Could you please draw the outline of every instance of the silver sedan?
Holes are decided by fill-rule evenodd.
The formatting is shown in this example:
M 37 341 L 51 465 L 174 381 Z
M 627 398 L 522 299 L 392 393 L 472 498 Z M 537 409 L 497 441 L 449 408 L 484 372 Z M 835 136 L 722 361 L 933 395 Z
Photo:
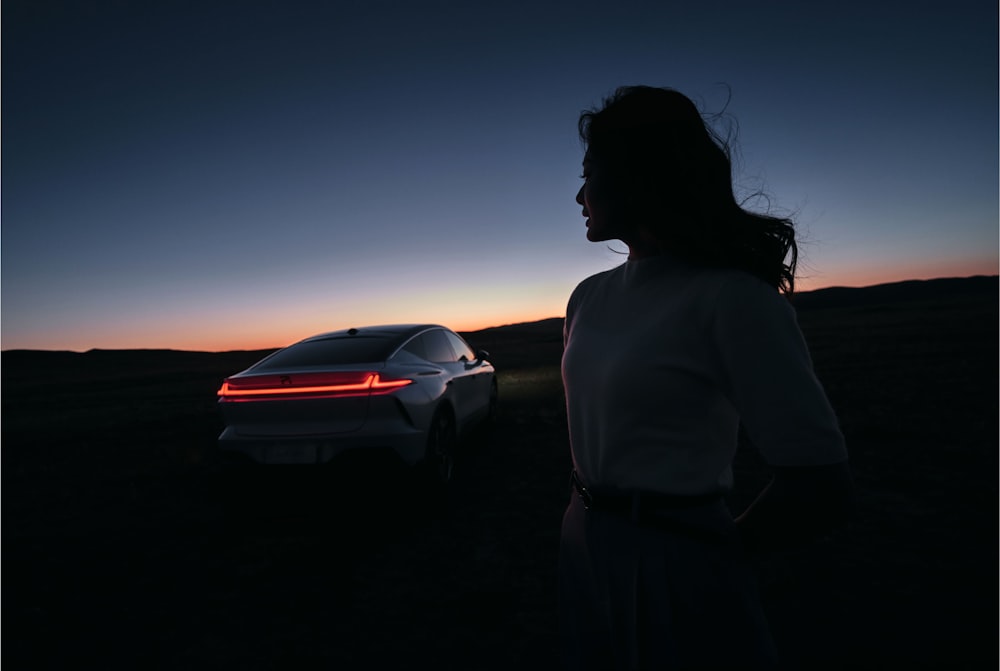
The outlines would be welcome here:
M 389 448 L 406 464 L 420 468 L 438 483 L 450 480 L 459 439 L 472 428 L 495 419 L 498 391 L 495 370 L 484 351 L 475 352 L 456 332 L 435 324 L 360 327 L 316 335 L 277 351 L 243 371 L 225 379 L 217 395 L 225 427 L 217 442 L 224 453 L 240 453 L 261 464 L 312 464 L 328 462 L 345 451 Z

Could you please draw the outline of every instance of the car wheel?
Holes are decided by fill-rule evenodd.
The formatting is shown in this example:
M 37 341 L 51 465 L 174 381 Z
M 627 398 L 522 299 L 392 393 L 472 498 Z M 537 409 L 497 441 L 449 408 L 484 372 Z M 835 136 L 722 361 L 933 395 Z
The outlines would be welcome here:
M 429 480 L 434 484 L 443 485 L 450 481 L 453 473 L 457 447 L 457 436 L 455 423 L 452 413 L 447 408 L 441 408 L 435 414 L 428 433 L 423 469 Z

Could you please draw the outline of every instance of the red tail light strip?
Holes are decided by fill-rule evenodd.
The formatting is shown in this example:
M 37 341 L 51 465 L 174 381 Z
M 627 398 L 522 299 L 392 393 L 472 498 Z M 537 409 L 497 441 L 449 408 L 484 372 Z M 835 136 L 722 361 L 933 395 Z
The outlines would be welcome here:
M 294 387 L 290 386 L 260 387 L 247 389 L 235 388 L 231 385 L 229 380 L 224 381 L 216 395 L 224 399 L 232 399 L 259 396 L 321 395 L 352 395 L 369 392 L 374 393 L 387 393 L 395 389 L 403 387 L 413 383 L 410 379 L 388 380 L 382 380 L 378 374 L 374 373 L 367 376 L 364 381 L 357 383 L 336 384 Z
M 371 386 L 372 390 L 384 390 L 393 389 L 406 386 L 412 383 L 412 380 L 407 379 L 389 380 L 381 380 L 378 374 L 376 374 L 371 378 Z

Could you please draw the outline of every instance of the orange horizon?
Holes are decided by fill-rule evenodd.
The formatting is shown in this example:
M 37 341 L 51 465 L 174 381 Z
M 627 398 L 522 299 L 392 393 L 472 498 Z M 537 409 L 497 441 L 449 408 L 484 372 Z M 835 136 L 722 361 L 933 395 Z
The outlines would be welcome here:
M 163 350 L 214 353 L 267 350 L 277 349 L 319 333 L 336 330 L 347 326 L 323 327 L 324 322 L 317 316 L 312 322 L 284 321 L 276 319 L 270 329 L 259 329 L 247 338 L 224 337 L 225 345 L 219 344 L 220 338 L 211 334 L 212 328 L 206 326 L 207 333 L 179 335 L 175 333 L 166 336 L 173 342 L 169 345 L 140 346 L 130 344 L 137 338 L 124 334 L 121 344 L 110 342 L 105 345 L 81 348 L 53 347 L 21 347 L 1 348 L 4 352 L 20 350 L 43 351 L 84 352 L 94 350 Z M 550 307 L 525 310 L 514 308 L 491 310 L 489 318 L 483 314 L 465 319 L 448 319 L 445 312 L 438 312 L 438 318 L 419 319 L 405 318 L 398 319 L 397 323 L 440 323 L 461 333 L 470 333 L 493 328 L 564 317 L 564 299 L 559 297 L 559 308 Z M 900 282 L 984 276 L 999 276 L 995 267 L 991 271 L 958 275 L 911 277 L 904 279 L 882 279 L 879 273 L 855 274 L 851 280 L 814 286 L 815 282 L 807 278 L 799 279 L 796 288 L 797 294 L 833 288 L 863 288 Z M 352 318 L 343 320 L 362 326 L 388 322 L 383 319 L 365 319 L 359 314 Z

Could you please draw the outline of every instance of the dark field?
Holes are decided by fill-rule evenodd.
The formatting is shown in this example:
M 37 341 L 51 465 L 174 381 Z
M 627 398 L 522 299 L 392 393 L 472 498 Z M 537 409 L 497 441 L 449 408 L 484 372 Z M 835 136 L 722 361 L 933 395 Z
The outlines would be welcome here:
M 502 417 L 493 435 L 470 440 L 446 501 L 431 501 L 391 462 L 378 458 L 346 460 L 335 468 L 261 470 L 221 465 L 214 450 L 220 426 L 214 395 L 222 378 L 259 359 L 261 352 L 203 353 L 148 351 L 4 352 L 2 356 L 3 594 L 2 662 L 6 668 L 261 669 L 337 668 L 555 669 L 555 568 L 559 524 L 568 493 L 569 457 L 560 379 L 561 319 L 466 334 L 474 346 L 488 349 L 501 373 Z M 792 669 L 997 669 L 998 651 L 998 296 L 996 277 L 914 284 L 894 291 L 867 289 L 802 295 L 799 305 L 802 326 L 848 442 L 858 489 L 859 517 L 852 529 L 819 545 L 758 558 L 758 573 L 777 641 Z M 739 508 L 766 482 L 767 473 L 749 450 L 740 453 L 732 507 Z

